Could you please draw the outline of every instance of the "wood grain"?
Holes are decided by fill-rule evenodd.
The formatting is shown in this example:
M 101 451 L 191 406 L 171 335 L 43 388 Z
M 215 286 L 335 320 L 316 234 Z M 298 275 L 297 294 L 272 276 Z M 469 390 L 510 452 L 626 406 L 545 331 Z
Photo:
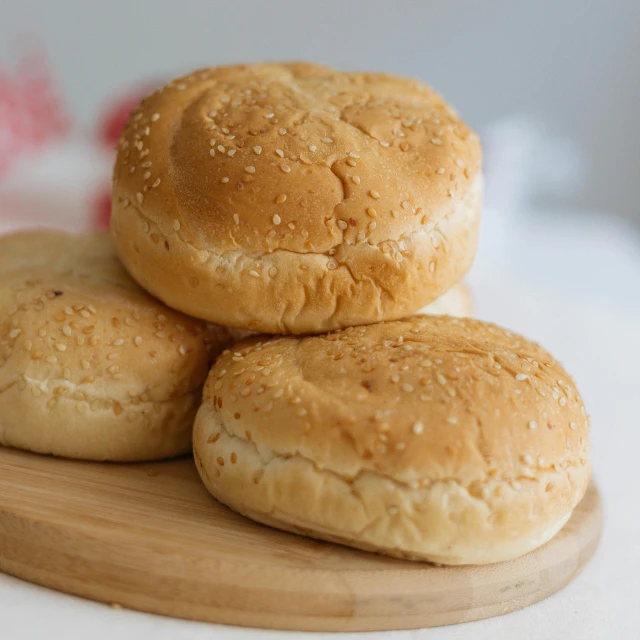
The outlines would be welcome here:
M 534 603 L 561 589 L 584 567 L 597 546 L 602 526 L 602 511 L 598 489 L 592 486 L 564 529 L 546 546 L 515 561 L 480 567 L 442 567 L 387 558 L 270 529 L 240 517 L 212 499 L 201 484 L 191 459 L 149 464 L 98 464 L 56 459 L 0 448 L 0 570 L 45 586 L 100 601 L 164 615 L 245 626 L 301 630 L 374 630 L 415 628 L 463 622 L 502 614 Z

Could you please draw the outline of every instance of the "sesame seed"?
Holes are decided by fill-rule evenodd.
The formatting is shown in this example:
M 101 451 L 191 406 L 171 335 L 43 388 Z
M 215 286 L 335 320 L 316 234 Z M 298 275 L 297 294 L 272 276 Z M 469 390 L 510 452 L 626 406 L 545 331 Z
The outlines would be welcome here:
M 84 370 L 88 370 L 90 367 L 90 362 L 86 360 L 82 360 L 81 363 L 81 365 Z
M 55 347 L 58 351 L 62 352 L 66 351 L 67 347 L 67 345 L 63 343 L 56 343 Z
M 211 157 L 214 157 L 215 155 L 215 149 L 211 148 L 213 149 L 210 149 L 209 153 Z
M 281 219 L 279 215 L 275 213 L 272 219 L 272 220 L 275 225 L 279 225 L 281 223 Z
M 234 213 L 233 216 L 234 223 L 237 225 L 239 225 L 240 219 L 238 214 L 236 213 Z
M 291 169 L 288 165 L 284 164 L 281 164 L 280 167 L 283 172 L 287 173 L 291 171 Z
M 141 204 L 143 202 L 144 198 L 143 194 L 141 192 L 137 192 L 136 196 L 137 202 Z
M 346 159 L 346 163 L 348 166 L 355 167 L 357 163 L 356 162 L 354 159 L 349 157 L 349 158 Z
M 162 179 L 158 178 L 152 183 L 152 188 L 155 188 L 159 186 L 161 182 L 161 180 Z
M 537 428 L 537 422 L 535 421 L 530 421 L 528 424 L 529 429 L 533 429 L 532 430 Z
M 559 403 L 561 406 L 565 406 L 567 401 L 565 397 L 561 397 L 559 401 Z
M 517 381 L 523 381 L 527 379 L 528 377 L 527 375 L 522 373 L 518 373 L 515 377 Z
M 262 151 L 262 147 L 260 146 L 254 146 L 254 148 L 253 149 L 255 154 L 260 155 Z
M 226 150 L 226 148 L 221 144 L 216 148 L 222 153 L 224 153 Z
M 21 332 L 21 330 L 16 328 L 17 329 L 14 329 L 9 332 L 9 338 L 13 339 L 19 336 Z
M 429 270 L 432 274 L 434 272 L 435 268 L 435 262 L 431 261 L 429 265 Z
M 338 227 L 342 230 L 346 230 L 348 226 L 347 222 L 346 222 L 343 220 L 338 220 L 337 223 Z
M 570 425 L 571 430 L 577 430 L 578 426 L 577 423 L 573 422 L 571 422 Z
M 370 196 L 375 199 L 379 199 L 380 197 L 380 193 L 374 190 L 371 190 L 369 193 Z
M 398 211 L 394 210 L 391 210 L 391 215 L 393 218 L 397 218 L 399 214 Z
M 112 365 L 108 367 L 107 371 L 111 374 L 115 374 L 119 371 L 119 367 L 116 365 Z
M 404 383 L 401 385 L 401 389 L 405 392 L 409 393 L 414 391 L 414 387 L 410 384 L 408 383 Z
M 280 128 L 279 130 L 279 134 L 281 135 L 285 135 L 287 133 L 287 129 L 285 128 Z
M 419 435 L 423 433 L 424 429 L 424 424 L 421 422 L 415 422 L 412 427 L 412 430 L 414 434 Z
M 545 460 L 544 456 L 539 456 L 538 460 L 538 464 L 541 466 L 543 466 L 545 462 Z
M 372 218 L 373 218 L 377 217 L 377 213 L 375 209 L 371 207 L 368 207 L 366 211 L 368 215 Z
M 173 223 L 173 229 L 176 231 L 180 230 L 181 226 L 180 222 L 176 219 Z
M 229 182 L 229 178 L 228 177 L 224 177 L 221 179 L 221 183 L 225 184 Z
M 24 344 L 24 347 L 26 351 L 31 351 L 33 345 L 31 340 L 26 340 Z
M 328 137 L 325 137 L 321 139 L 321 141 L 328 144 L 333 143 L 333 139 Z
M 275 150 L 275 152 L 278 156 L 282 158 L 286 154 L 284 154 L 283 150 L 278 148 L 278 149 Z
M 308 147 L 310 152 L 315 152 L 317 149 L 316 145 L 312 144 L 309 144 Z
M 136 336 L 134 339 L 134 344 L 137 346 L 141 346 L 143 341 L 141 336 Z
M 531 455 L 527 454 L 525 454 L 522 459 L 525 464 L 529 465 L 533 464 L 533 459 Z
M 404 200 L 401 204 L 402 208 L 407 209 L 410 207 L 410 203 L 408 200 Z
M 437 146 L 441 146 L 443 143 L 442 139 L 435 137 L 431 139 L 431 143 Z
M 260 277 L 260 276 L 259 272 L 253 269 L 251 270 L 249 270 L 249 274 L 254 277 Z
M 47 356 L 45 359 L 46 362 L 50 364 L 54 364 L 57 363 L 57 357 L 55 356 Z
M 286 194 L 279 194 L 276 198 L 275 202 L 277 203 L 275 204 L 280 204 L 284 203 L 287 199 L 287 198 Z
M 331 270 L 335 270 L 336 269 L 338 265 L 336 261 L 332 259 L 330 259 L 327 263 L 327 269 Z
M 269 113 L 264 115 L 265 118 L 269 119 L 273 118 L 275 114 L 273 113 Z
M 458 418 L 454 416 L 451 416 L 447 418 L 447 422 L 451 424 L 457 424 L 458 422 Z
M 158 113 L 154 113 L 151 117 L 151 121 L 155 122 L 160 119 L 160 114 Z
M 443 167 L 441 167 L 437 169 L 436 173 L 441 175 L 445 173 L 445 168 Z

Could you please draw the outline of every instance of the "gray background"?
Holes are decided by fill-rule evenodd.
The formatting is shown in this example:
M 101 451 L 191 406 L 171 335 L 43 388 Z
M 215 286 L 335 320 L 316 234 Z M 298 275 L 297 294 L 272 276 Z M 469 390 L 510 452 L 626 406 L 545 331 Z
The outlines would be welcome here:
M 444 94 L 462 113 L 466 120 L 481 131 L 496 120 L 517 113 L 538 117 L 552 133 L 579 143 L 586 170 L 579 185 L 553 196 L 559 204 L 625 216 L 640 222 L 638 175 L 640 171 L 640 127 L 637 113 L 640 105 L 640 0 L 475 1 L 347 0 L 206 1 L 112 0 L 105 2 L 0 0 L 0 62 L 5 66 L 15 59 L 29 39 L 42 42 L 74 113 L 86 126 L 95 121 L 107 98 L 143 79 L 164 78 L 203 65 L 271 59 L 308 59 L 345 68 L 382 70 L 420 77 Z M 545 162 L 544 154 L 535 162 Z

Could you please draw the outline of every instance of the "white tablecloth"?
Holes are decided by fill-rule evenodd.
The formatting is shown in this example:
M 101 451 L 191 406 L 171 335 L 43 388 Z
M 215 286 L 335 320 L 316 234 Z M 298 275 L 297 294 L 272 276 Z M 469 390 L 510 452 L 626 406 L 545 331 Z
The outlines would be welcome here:
M 514 232 L 507 246 L 493 246 L 486 241 L 470 278 L 480 318 L 497 321 L 542 343 L 562 361 L 575 378 L 591 414 L 595 474 L 603 495 L 605 510 L 605 529 L 602 542 L 592 562 L 571 585 L 543 602 L 502 617 L 447 628 L 364 634 L 367 640 L 377 638 L 387 640 L 515 639 L 520 640 L 591 640 L 640 638 L 640 501 L 635 490 L 640 448 L 640 239 L 605 218 L 546 216 L 541 216 Z M 5 640 L 88 640 L 225 640 L 257 638 L 307 637 L 314 640 L 347 636 L 343 634 L 308 634 L 244 629 L 182 621 L 112 608 L 38 587 L 0 574 L 0 639 Z

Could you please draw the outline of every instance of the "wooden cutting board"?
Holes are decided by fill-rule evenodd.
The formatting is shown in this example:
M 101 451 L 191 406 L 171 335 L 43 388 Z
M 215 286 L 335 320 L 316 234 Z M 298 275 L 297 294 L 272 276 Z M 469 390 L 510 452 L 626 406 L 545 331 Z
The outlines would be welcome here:
M 191 458 L 151 464 L 97 464 L 43 457 L 0 447 L 0 570 L 61 591 L 133 609 L 184 618 L 246 626 L 301 630 L 374 630 L 414 628 L 464 622 L 501 614 L 535 603 L 562 588 L 577 575 L 594 553 L 602 529 L 602 508 L 597 488 L 592 485 L 565 528 L 546 546 L 515 561 L 479 567 L 441 567 L 392 559 L 277 531 L 246 520 L 215 501 L 202 486 Z

